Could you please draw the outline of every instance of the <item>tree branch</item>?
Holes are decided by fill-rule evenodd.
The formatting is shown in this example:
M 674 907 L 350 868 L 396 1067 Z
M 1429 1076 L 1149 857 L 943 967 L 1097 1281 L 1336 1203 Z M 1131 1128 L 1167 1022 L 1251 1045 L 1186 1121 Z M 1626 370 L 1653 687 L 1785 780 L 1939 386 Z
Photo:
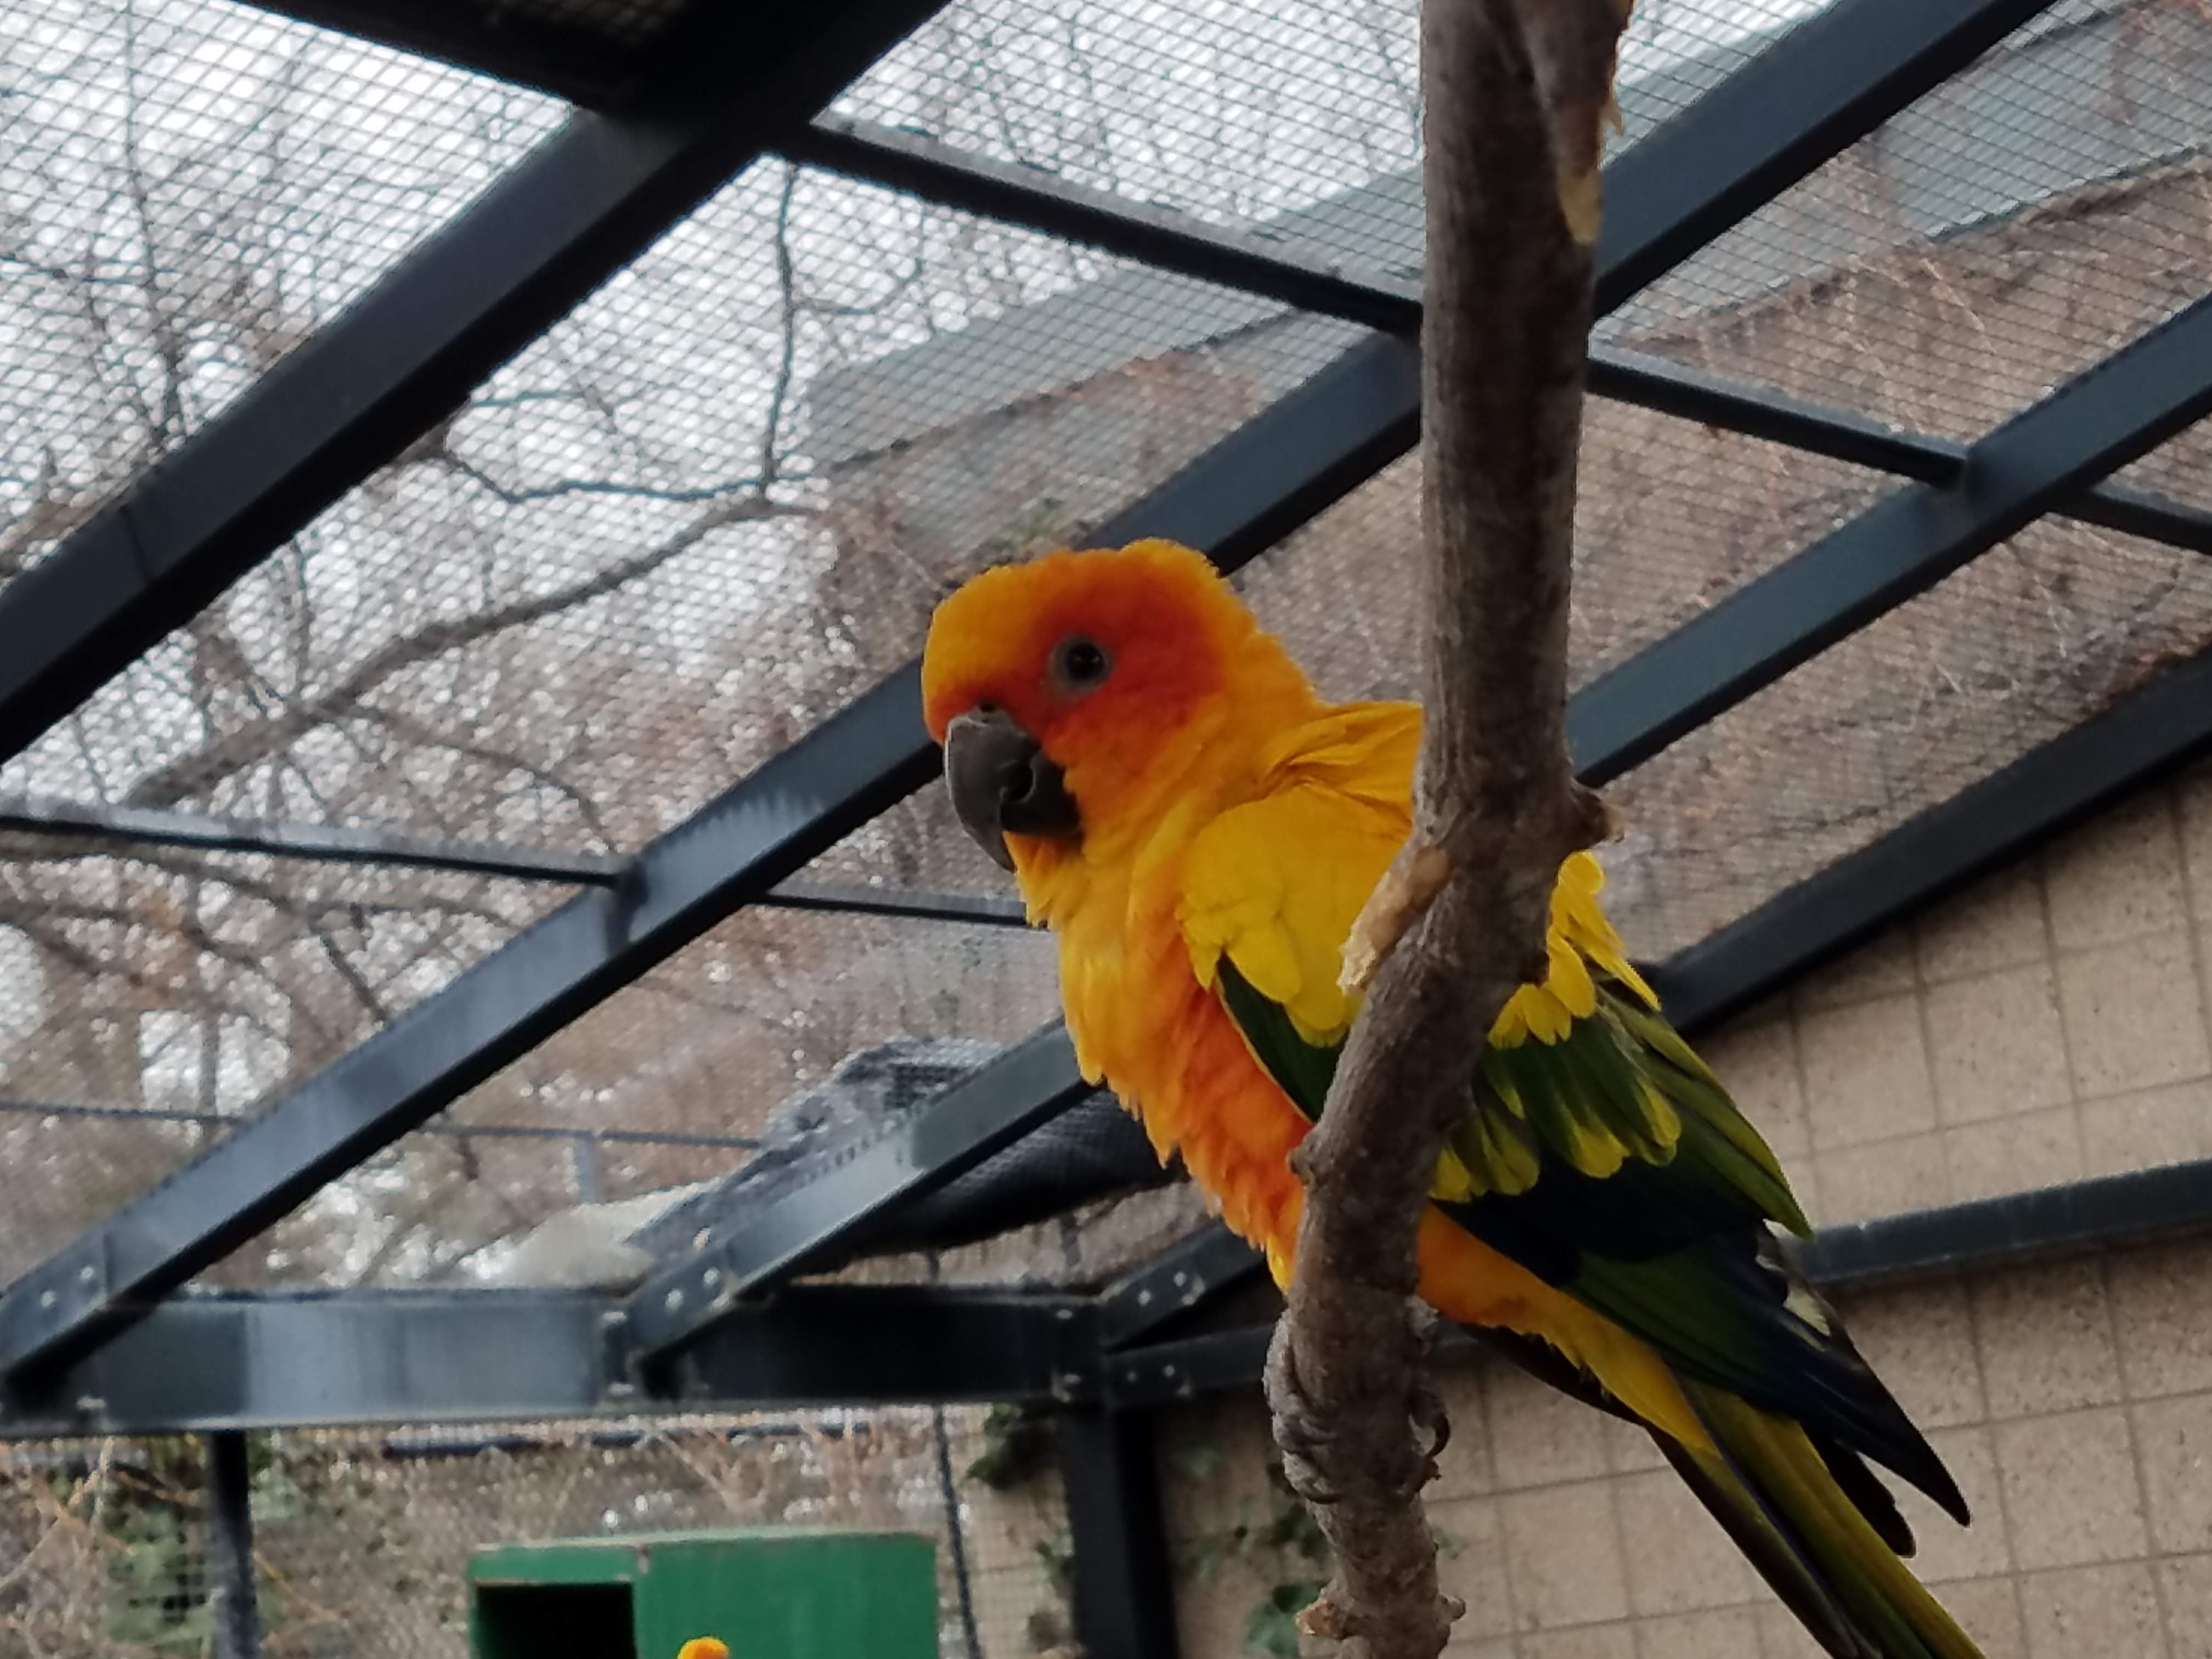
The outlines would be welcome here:
M 1564 735 L 1571 533 L 1597 207 L 1596 168 L 1624 7 L 1620 0 L 1425 0 L 1422 27 L 1427 264 L 1424 334 L 1424 530 L 1427 614 L 1425 732 L 1413 830 L 1346 946 L 1346 977 L 1371 986 L 1320 1123 L 1293 1160 L 1308 1188 L 1288 1305 L 1270 1357 L 1269 1395 L 1287 1468 L 1335 1550 L 1336 1576 L 1303 1621 L 1310 1635 L 1342 1639 L 1346 1659 L 1433 1659 L 1461 1608 L 1439 1594 L 1432 1543 L 1418 1502 L 1443 1431 L 1441 1411 L 1420 1385 L 1414 1240 L 1444 1136 L 1467 1109 L 1478 1054 L 1467 1034 L 1487 1031 L 1517 986 L 1543 977 L 1548 900 L 1563 859 L 1602 835 L 1602 807 L 1572 779 Z M 1417 1444 L 1410 1418 L 1423 1421 L 1431 1443 Z

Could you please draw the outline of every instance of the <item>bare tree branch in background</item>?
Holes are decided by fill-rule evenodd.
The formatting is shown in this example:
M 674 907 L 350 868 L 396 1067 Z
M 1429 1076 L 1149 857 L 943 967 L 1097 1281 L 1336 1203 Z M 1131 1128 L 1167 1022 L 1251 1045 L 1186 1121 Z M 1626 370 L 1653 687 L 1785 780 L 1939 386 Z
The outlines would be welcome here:
M 1304 1620 L 1308 1634 L 1340 1638 L 1360 1659 L 1434 1659 L 1461 1608 L 1441 1595 L 1419 1494 L 1435 1467 L 1413 1435 L 1409 1413 L 1443 1437 L 1442 1409 L 1422 1388 L 1414 1239 L 1446 1133 L 1462 1118 L 1478 1056 L 1467 1034 L 1487 1031 L 1518 985 L 1543 977 L 1548 902 L 1562 860 L 1602 834 L 1603 808 L 1574 781 L 1565 744 L 1568 596 L 1601 133 L 1624 11 L 1618 0 L 1427 0 L 1422 23 L 1428 250 L 1424 337 L 1424 555 L 1428 611 L 1425 679 L 1427 714 L 1413 831 L 1360 919 L 1346 953 L 1346 977 L 1372 982 L 1319 1124 L 1294 1159 L 1308 1188 L 1293 1281 L 1271 1357 L 1268 1392 L 1287 1468 L 1334 1548 L 1336 1575 Z

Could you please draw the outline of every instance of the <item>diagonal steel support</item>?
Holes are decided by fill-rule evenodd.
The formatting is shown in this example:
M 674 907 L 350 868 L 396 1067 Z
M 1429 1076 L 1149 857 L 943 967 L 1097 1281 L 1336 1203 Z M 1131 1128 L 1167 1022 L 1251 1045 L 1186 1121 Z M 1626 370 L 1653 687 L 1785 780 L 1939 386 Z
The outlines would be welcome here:
M 763 892 L 863 820 L 927 781 L 936 763 L 920 728 L 917 675 L 911 665 L 637 856 L 623 889 L 580 896 L 278 1102 L 261 1116 L 20 1278 L 0 1299 L 0 1372 L 11 1376 L 98 1344 L 149 1297 L 169 1290 L 700 933 Z M 1610 307 L 1960 67 L 2048 0 L 1839 0 L 1614 164 L 1598 281 L 1601 307 Z M 1419 416 L 1419 361 L 1406 341 L 1381 337 L 1355 348 L 1093 535 L 1104 541 L 1162 533 L 1207 550 L 1226 568 L 1246 562 L 1407 448 Z M 866 1215 L 819 1212 L 803 1231 L 775 1235 L 789 1261 L 817 1258 Z M 58 629 L 84 689 L 86 652 L 113 666 L 117 617 L 106 617 L 86 646 L 82 617 Z M 1031 1121 L 1040 1103 L 1025 1097 L 976 1114 L 967 1132 L 987 1144 L 1010 1122 Z M 25 578 L 0 596 L 0 665 L 31 614 L 11 601 Z M 33 679 L 0 666 L 0 756 L 8 752 L 8 711 Z M 702 1323 L 689 1297 L 659 1330 L 672 1342 Z M 46 697 L 67 696 L 46 640 L 25 639 L 47 669 Z M 203 544 L 184 599 L 209 597 L 211 555 Z M 144 595 L 129 560 L 104 578 Z M 52 566 L 87 575 L 98 561 L 56 556 Z M 138 615 L 139 645 L 160 631 Z M 41 730 L 61 713 L 49 704 L 36 715 Z M 973 1150 L 938 1145 L 948 1163 Z
M 2022 529 L 2059 501 L 2125 465 L 2212 410 L 2212 296 L 2198 301 L 1974 444 L 1954 483 L 1909 486 L 1716 605 L 1575 695 L 1569 713 L 1569 738 L 1580 776 L 1593 786 L 1612 780 Z
M 1653 983 L 1678 1024 L 1708 1025 L 1752 1003 L 2112 804 L 2134 790 L 2212 750 L 2212 650 L 2168 670 L 2106 710 L 1781 893 L 1652 970 Z
M 936 10 L 942 0 L 836 0 L 823 8 L 731 9 L 721 52 L 703 52 L 650 108 L 622 118 L 579 113 L 221 415 L 137 481 L 60 547 L 0 591 L 0 761 L 17 754 L 125 665 L 195 613 L 325 507 L 459 405 L 472 387 L 600 285 L 792 125 L 807 119 L 897 40 Z
M 1259 1279 L 1266 1267 L 1261 1255 L 1218 1223 L 1208 1223 L 1164 1249 L 1100 1292 L 1100 1339 L 1110 1349 L 1128 1346 Z
M 603 108 L 619 101 L 626 70 L 638 57 L 588 25 L 565 27 L 528 9 L 481 7 L 444 0 L 248 0 L 258 9 L 554 94 L 586 107 Z
M 921 735 L 918 683 L 910 672 L 816 730 L 636 856 L 619 888 L 585 892 L 470 969 L 18 1280 L 0 1300 L 0 1369 L 12 1374 L 63 1349 L 94 1342 L 130 1314 L 130 1304 L 163 1293 L 252 1236 L 331 1179 L 368 1157 L 743 904 L 748 902 L 929 778 L 933 757 Z

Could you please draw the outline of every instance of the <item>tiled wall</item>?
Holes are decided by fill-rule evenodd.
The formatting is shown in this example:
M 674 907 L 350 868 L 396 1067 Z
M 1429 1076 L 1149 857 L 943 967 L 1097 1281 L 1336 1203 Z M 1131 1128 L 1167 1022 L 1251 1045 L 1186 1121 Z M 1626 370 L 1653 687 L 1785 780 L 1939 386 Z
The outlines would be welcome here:
M 1818 1220 L 1848 1220 L 2212 1153 L 2212 1044 L 2208 1046 L 2203 921 L 2212 921 L 2212 779 L 2196 775 L 2141 798 L 2019 870 L 1995 878 L 1704 1043 L 1705 1052 L 1775 1142 Z M 1915 1495 L 1904 1501 L 1922 1541 L 1918 1568 L 1993 1659 L 2212 1659 L 2212 1240 L 1854 1294 L 1843 1302 L 1854 1336 L 1952 1468 L 1977 1516 L 1963 1531 Z M 1817 1653 L 1643 1437 L 1508 1370 L 1482 1365 L 1445 1379 L 1455 1434 L 1430 1508 L 1449 1545 L 1442 1571 L 1470 1610 L 1458 1626 L 1453 1659 L 1814 1659 Z M 1261 1536 L 1281 1507 L 1267 1486 L 1266 1419 L 1255 1395 L 1192 1407 L 1164 1425 L 1163 1465 L 1179 1568 L 1185 1659 L 1237 1659 L 1253 1607 L 1274 1584 L 1319 1574 L 1298 1551 Z
M 2198 773 L 2136 799 L 2017 870 L 1996 877 L 1874 945 L 1700 1045 L 1784 1158 L 1808 1211 L 1820 1222 L 1843 1222 L 2212 1154 L 2212 1046 L 2207 1039 L 2203 927 L 2212 921 L 2212 775 Z

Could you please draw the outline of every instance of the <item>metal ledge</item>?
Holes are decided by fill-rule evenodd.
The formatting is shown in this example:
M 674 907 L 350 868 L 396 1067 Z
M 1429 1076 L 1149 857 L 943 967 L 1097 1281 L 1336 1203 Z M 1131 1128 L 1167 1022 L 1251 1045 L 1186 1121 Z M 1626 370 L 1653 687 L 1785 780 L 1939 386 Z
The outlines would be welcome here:
M 453 1289 L 179 1296 L 152 1307 L 112 1341 L 37 1390 L 0 1398 L 0 1438 L 411 1423 L 516 1421 L 799 1405 L 1085 1401 L 1097 1393 L 1095 1316 L 1089 1298 L 959 1287 L 823 1285 L 794 1289 L 770 1303 L 741 1309 L 657 1373 L 634 1376 L 622 1362 L 620 1300 L 598 1291 Z
M 1825 1289 L 1847 1289 L 1949 1273 L 1986 1272 L 2034 1261 L 2212 1232 L 2212 1159 L 2133 1172 L 1823 1230 L 1802 1252 L 1808 1275 Z M 1273 1327 L 1248 1327 L 1108 1353 L 1103 1365 L 1107 1399 L 1117 1409 L 1153 1406 L 1259 1383 Z M 1438 1359 L 1462 1359 L 1482 1351 L 1480 1340 L 1449 1328 L 1440 1332 L 1434 1352 Z

